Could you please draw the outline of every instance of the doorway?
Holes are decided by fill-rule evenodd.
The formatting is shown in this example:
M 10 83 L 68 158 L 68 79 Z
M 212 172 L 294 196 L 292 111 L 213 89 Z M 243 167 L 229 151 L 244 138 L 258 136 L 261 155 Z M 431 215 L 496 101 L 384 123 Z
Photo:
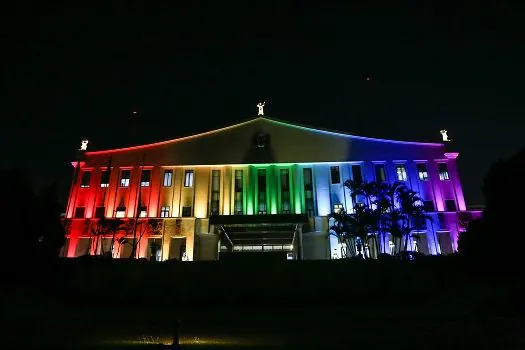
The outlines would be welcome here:
M 169 259 L 175 259 L 180 261 L 184 261 L 187 259 L 186 256 L 186 237 L 174 237 L 176 238 L 171 238 L 169 250 Z

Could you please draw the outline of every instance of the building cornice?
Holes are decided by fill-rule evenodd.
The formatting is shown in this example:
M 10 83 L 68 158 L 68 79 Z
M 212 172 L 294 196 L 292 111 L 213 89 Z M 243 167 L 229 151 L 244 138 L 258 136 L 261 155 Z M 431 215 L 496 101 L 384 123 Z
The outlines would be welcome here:
M 459 156 L 459 152 L 448 152 L 444 154 L 447 159 L 455 159 Z

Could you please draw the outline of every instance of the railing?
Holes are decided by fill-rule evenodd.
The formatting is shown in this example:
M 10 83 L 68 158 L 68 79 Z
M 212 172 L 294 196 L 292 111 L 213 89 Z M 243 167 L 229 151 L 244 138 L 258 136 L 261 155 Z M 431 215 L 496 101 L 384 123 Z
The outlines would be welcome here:
M 228 244 L 226 246 L 229 250 L 230 252 L 233 251 L 234 247 L 234 245 L 232 241 L 228 235 L 223 227 L 222 226 L 218 229 L 220 229 L 220 233 L 221 247 L 224 239 Z

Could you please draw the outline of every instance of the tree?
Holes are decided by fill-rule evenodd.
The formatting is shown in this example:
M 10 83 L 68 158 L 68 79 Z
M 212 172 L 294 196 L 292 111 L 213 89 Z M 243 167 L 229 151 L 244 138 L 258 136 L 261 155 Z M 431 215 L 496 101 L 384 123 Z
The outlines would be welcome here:
M 469 223 L 465 232 L 461 233 L 458 240 L 458 251 L 460 255 L 465 257 L 470 260 L 476 260 L 486 259 L 490 260 L 491 256 L 493 256 L 494 248 L 494 240 L 489 231 L 485 221 L 482 217 L 481 219 L 474 220 Z
M 141 241 L 145 234 L 154 235 L 159 234 L 162 229 L 162 220 L 156 219 L 149 219 L 145 220 L 138 220 L 134 222 L 133 227 L 133 233 L 132 250 L 129 258 L 136 258 L 138 248 Z
M 492 165 L 485 177 L 482 188 L 486 206 L 481 219 L 471 221 L 465 233 L 460 234 L 458 242 L 458 250 L 461 256 L 471 259 L 488 259 L 500 262 L 510 262 L 522 258 L 523 254 L 521 250 L 525 243 L 525 229 L 519 220 L 525 211 L 525 187 L 516 180 L 525 179 L 525 148 L 506 160 L 499 160 Z M 515 250 L 511 247 L 520 247 Z M 489 259 L 497 256 L 497 259 Z
M 117 238 L 115 242 L 118 244 L 117 252 L 116 254 L 120 256 L 120 253 L 123 245 L 128 244 L 130 244 L 129 240 L 124 236 L 121 236 Z
M 357 251 L 357 257 L 362 258 L 368 258 L 370 257 L 366 249 L 371 237 L 376 231 L 377 221 L 373 211 L 370 209 L 362 205 L 358 205 L 355 209 L 354 213 L 348 215 L 348 230 L 355 243 Z
M 432 219 L 427 215 L 425 213 L 422 205 L 421 199 L 416 192 L 404 186 L 402 187 L 398 187 L 397 195 L 400 208 L 400 214 L 403 219 L 403 228 L 404 248 L 404 252 L 408 251 L 407 246 L 410 239 L 410 235 L 414 230 L 418 230 L 422 228 L 424 221 Z
M 347 218 L 346 214 L 343 209 L 339 212 L 332 212 L 328 217 L 334 220 L 334 224 L 330 228 L 330 234 L 338 238 L 338 242 L 340 243 L 341 247 L 341 258 L 347 258 L 347 252 L 349 251 L 348 242 L 348 231 L 346 222 Z M 345 250 L 343 245 L 347 248 Z
M 409 229 L 405 222 L 405 217 L 402 212 L 398 209 L 393 209 L 389 211 L 385 220 L 385 227 L 387 232 L 389 232 L 393 240 L 394 248 L 394 255 L 400 255 L 402 245 L 403 237 L 410 233 Z
M 345 244 L 349 254 L 342 254 L 342 256 L 361 256 L 361 251 L 363 252 L 362 256 L 366 258 L 370 257 L 366 249 L 369 244 L 370 240 L 374 240 L 376 248 L 382 247 L 384 253 L 386 233 L 390 233 L 396 247 L 394 254 L 402 257 L 406 255 L 400 253 L 409 251 L 408 243 L 411 238 L 418 239 L 417 234 L 413 234 L 414 230 L 418 230 L 424 227 L 425 221 L 431 219 L 424 211 L 421 200 L 416 192 L 408 188 L 404 183 L 398 182 L 391 184 L 371 182 L 356 182 L 349 180 L 343 184 L 349 190 L 354 206 L 354 210 L 351 214 L 344 211 L 330 214 L 330 218 L 335 222 L 330 228 L 331 233 L 339 238 L 340 242 Z M 354 247 L 357 248 L 358 253 L 353 255 Z M 381 243 L 378 242 L 378 237 Z
M 342 257 L 350 257 L 369 258 L 366 249 L 371 233 L 375 232 L 375 219 L 373 211 L 363 206 L 357 206 L 354 213 L 348 214 L 343 210 L 338 213 L 333 213 L 329 216 L 334 219 L 335 225 L 330 228 L 339 239 L 340 243 L 344 244 L 346 248 L 344 252 L 342 251 Z
M 28 181 L 24 173 L 21 169 L 1 170 L 0 175 L 0 181 L 10 186 L 2 186 L 0 190 L 0 211 L 8 215 L 2 224 L 2 228 L 4 240 L 2 245 L 7 248 L 2 252 L 2 258 L 8 260 L 23 260 L 49 261 L 57 257 L 61 248 L 65 242 L 65 230 L 61 222 L 61 215 L 62 207 L 57 201 L 56 188 L 54 184 L 37 194 L 33 187 Z
M 115 242 L 116 237 L 118 232 L 126 230 L 126 224 L 123 220 L 116 218 L 115 219 L 103 217 L 92 223 L 91 233 L 95 238 L 95 247 L 98 247 L 100 244 L 100 255 L 107 257 L 113 257 L 113 253 Z M 105 249 L 102 239 L 108 236 L 112 237 L 107 252 Z

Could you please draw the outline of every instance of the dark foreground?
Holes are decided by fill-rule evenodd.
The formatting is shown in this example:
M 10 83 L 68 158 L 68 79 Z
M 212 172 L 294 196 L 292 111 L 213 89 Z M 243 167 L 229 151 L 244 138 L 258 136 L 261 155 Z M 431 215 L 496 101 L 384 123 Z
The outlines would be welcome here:
M 456 262 L 434 262 L 416 266 L 391 263 L 381 266 L 351 262 L 312 262 L 266 266 L 225 266 L 219 264 L 191 264 L 172 266 L 133 262 L 108 263 L 76 260 L 64 262 L 36 286 L 28 284 L 11 288 L 2 298 L 5 322 L 2 329 L 4 348 L 34 348 L 57 349 L 76 348 L 113 349 L 166 348 L 171 342 L 176 320 L 181 319 L 181 347 L 190 349 L 291 348 L 340 349 L 344 348 L 387 349 L 525 349 L 525 324 L 520 307 L 521 284 L 508 278 L 493 280 L 479 278 L 456 266 Z M 73 270 L 84 277 L 73 276 Z

